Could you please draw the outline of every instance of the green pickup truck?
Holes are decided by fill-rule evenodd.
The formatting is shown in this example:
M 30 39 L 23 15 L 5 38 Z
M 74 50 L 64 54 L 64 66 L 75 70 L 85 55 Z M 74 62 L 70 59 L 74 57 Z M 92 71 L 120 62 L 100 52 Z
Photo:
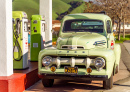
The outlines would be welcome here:
M 104 14 L 88 13 L 82 13 L 78 14 L 71 14 L 64 17 L 63 20 L 60 31 L 58 41 L 57 39 L 57 44 L 56 48 L 52 47 L 53 48 L 47 48 L 40 51 L 38 59 L 38 74 L 41 79 L 42 77 L 42 82 L 45 87 L 50 87 L 54 84 L 54 79 L 69 79 L 82 80 L 80 79 L 87 80 L 91 80 L 89 81 L 96 80 L 102 80 L 103 82 L 103 88 L 107 89 L 111 89 L 113 85 L 113 75 L 114 75 L 119 72 L 119 66 L 121 51 L 120 45 L 115 43 L 115 38 L 113 34 L 112 22 L 110 17 Z

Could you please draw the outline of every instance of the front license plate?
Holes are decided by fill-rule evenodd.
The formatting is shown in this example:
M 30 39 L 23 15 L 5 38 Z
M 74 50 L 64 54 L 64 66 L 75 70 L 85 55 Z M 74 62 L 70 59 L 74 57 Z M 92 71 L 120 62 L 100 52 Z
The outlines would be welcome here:
M 70 74 L 78 74 L 78 67 L 70 67 L 66 66 L 64 67 L 65 73 Z

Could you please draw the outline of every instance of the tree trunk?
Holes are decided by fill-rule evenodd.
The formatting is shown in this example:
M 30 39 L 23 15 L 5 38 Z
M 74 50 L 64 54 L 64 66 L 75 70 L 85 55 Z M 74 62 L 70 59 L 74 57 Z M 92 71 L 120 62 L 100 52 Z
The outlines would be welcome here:
M 113 28 L 114 27 L 115 19 L 113 16 L 112 23 Z
M 121 25 L 121 20 L 119 18 L 119 26 L 118 37 L 119 42 L 120 41 L 120 37 Z
M 125 17 L 123 20 L 123 38 L 125 38 Z
M 118 22 L 116 27 L 116 31 L 119 31 L 119 22 Z

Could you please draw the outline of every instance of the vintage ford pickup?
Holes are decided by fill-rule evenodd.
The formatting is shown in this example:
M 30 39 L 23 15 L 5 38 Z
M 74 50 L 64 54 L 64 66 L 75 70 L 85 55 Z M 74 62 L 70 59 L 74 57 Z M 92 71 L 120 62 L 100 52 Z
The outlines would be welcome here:
M 119 66 L 121 51 L 120 45 L 116 44 L 115 42 L 115 38 L 113 34 L 112 22 L 110 17 L 104 14 L 86 13 L 82 13 L 78 14 L 71 14 L 64 17 L 63 20 L 60 31 L 58 40 L 57 41 L 57 46 L 52 48 L 47 48 L 40 51 L 38 61 L 38 73 L 40 78 L 42 78 L 42 82 L 45 87 L 50 87 L 53 85 L 54 79 L 71 79 L 82 80 L 80 79 L 89 80 L 102 80 L 103 82 L 103 87 L 106 89 L 111 89 L 113 85 L 113 75 L 117 73 L 119 70 Z

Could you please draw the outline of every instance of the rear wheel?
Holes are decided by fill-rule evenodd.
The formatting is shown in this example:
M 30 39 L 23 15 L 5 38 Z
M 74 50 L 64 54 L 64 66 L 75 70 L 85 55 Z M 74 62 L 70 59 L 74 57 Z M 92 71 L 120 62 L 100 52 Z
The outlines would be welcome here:
M 52 87 L 54 82 L 54 79 L 42 79 L 42 83 L 44 87 Z
M 111 89 L 113 86 L 113 73 L 110 78 L 104 81 L 103 82 L 103 88 L 106 89 Z

